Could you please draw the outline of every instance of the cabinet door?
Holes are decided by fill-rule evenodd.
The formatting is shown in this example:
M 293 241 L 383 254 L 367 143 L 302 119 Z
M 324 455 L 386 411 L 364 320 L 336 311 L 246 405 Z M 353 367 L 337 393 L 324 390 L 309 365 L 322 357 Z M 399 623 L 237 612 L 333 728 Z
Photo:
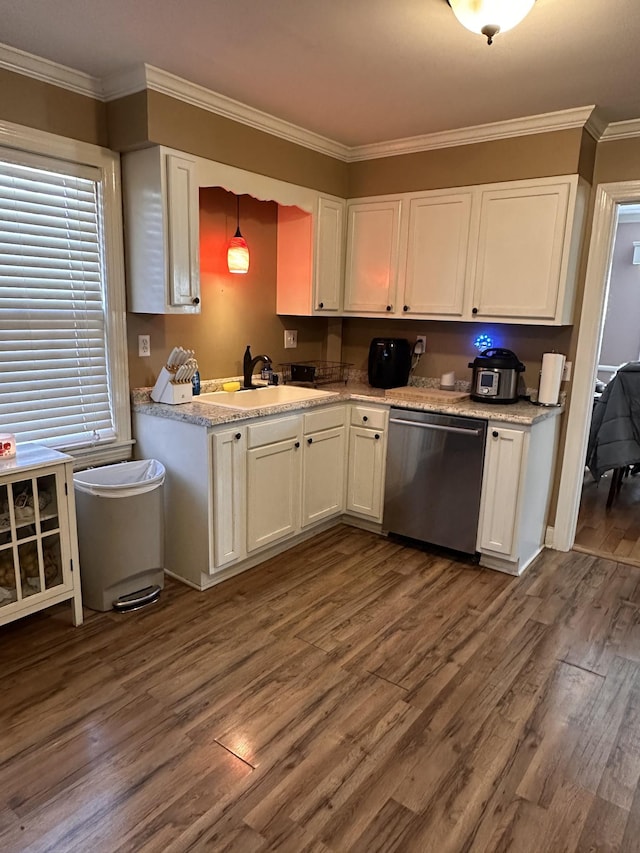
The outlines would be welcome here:
M 341 309 L 344 277 L 344 224 L 345 202 L 324 197 L 320 197 L 318 204 L 318 213 L 316 224 L 314 272 L 314 309 L 319 312 L 337 312 Z
M 343 427 L 339 427 L 306 436 L 304 440 L 303 472 L 302 527 L 341 513 L 344 509 L 345 500 L 344 491 L 345 441 L 345 431 Z
M 347 511 L 367 516 L 377 521 L 382 520 L 382 491 L 384 467 L 384 433 L 352 425 L 349 435 L 349 450 L 347 500 Z
M 394 309 L 399 251 L 399 225 L 401 206 L 400 200 L 353 203 L 347 204 L 347 241 L 345 287 L 345 310 L 360 313 L 391 313 Z
M 467 277 L 472 195 L 468 192 L 449 195 L 431 195 L 411 199 L 409 207 L 408 235 L 402 311 L 406 315 L 416 314 L 455 317 L 459 317 L 463 314 L 464 291 Z
M 480 551 L 490 551 L 506 556 L 513 556 L 517 549 L 516 532 L 519 509 L 519 497 L 525 440 L 525 431 L 507 428 L 491 428 L 488 433 L 481 503 L 481 515 L 478 546 Z
M 167 205 L 167 228 L 169 264 L 168 287 L 168 302 L 173 307 L 187 306 L 191 307 L 198 306 L 200 301 L 199 268 L 199 210 L 198 187 L 196 183 L 194 162 L 173 154 L 166 154 Z
M 245 514 L 246 444 L 243 430 L 237 428 L 212 434 L 213 453 L 213 567 L 218 568 L 246 557 Z
M 478 318 L 511 318 L 555 320 L 561 286 L 561 276 L 567 272 L 562 251 L 569 251 L 567 232 L 568 207 L 571 187 L 568 183 L 534 184 L 525 187 L 484 190 L 481 195 L 480 224 L 473 295 L 473 315 Z
M 158 146 L 125 153 L 122 158 L 123 195 L 128 301 L 128 311 L 142 313 L 169 314 L 199 313 L 199 200 L 194 160 Z
M 300 487 L 302 454 L 299 441 L 288 440 L 249 450 L 247 457 L 247 551 L 251 552 L 295 533 L 300 527 Z
M 70 527 L 65 487 L 64 466 L 42 472 L 4 478 L 0 484 L 0 586 L 2 593 L 0 600 L 0 625 L 20 615 L 25 615 L 63 598 L 68 598 L 74 584 L 70 554 Z

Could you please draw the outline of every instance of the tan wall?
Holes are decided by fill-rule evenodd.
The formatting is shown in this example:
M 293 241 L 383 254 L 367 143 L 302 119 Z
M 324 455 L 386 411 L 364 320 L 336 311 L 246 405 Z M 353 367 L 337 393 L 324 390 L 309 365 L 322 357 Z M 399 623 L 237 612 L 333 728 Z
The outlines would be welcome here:
M 581 136 L 581 142 L 578 166 L 578 174 L 592 185 L 593 183 L 598 145 L 596 141 L 587 131 L 583 130 Z
M 415 371 L 414 376 L 431 377 L 440 377 L 444 372 L 455 371 L 457 380 L 471 381 L 471 371 L 467 364 L 474 359 L 478 351 L 473 345 L 474 338 L 481 332 L 485 332 L 493 337 L 494 345 L 513 350 L 525 365 L 525 385 L 538 389 L 539 373 L 543 353 L 550 351 L 566 352 L 571 334 L 570 327 L 538 327 L 519 325 L 467 323 L 463 322 L 348 319 L 343 322 L 343 359 L 360 369 L 366 369 L 370 341 L 374 337 L 403 337 L 413 343 L 418 334 L 427 336 L 427 349 Z
M 148 92 L 145 90 L 107 103 L 107 113 L 109 146 L 115 151 L 124 152 L 148 146 L 148 119 L 147 110 Z
M 67 137 L 89 143 L 104 146 L 108 145 L 106 110 L 104 104 L 91 98 L 9 71 L 0 69 L 0 119 L 6 121 Z
M 574 173 L 578 171 L 583 140 L 582 129 L 574 129 L 440 149 L 352 163 L 349 167 L 349 198 L 381 194 L 443 188 Z M 587 166 L 586 157 L 582 167 Z
M 351 197 L 577 173 L 594 183 L 640 179 L 640 139 L 596 143 L 580 129 L 528 136 L 347 164 L 152 91 L 135 94 L 107 104 L 8 71 L 0 70 L 0 119 L 123 151 L 156 143 L 342 197 Z M 129 362 L 131 387 L 152 385 L 170 349 L 176 344 L 196 349 L 203 378 L 239 375 L 245 345 L 251 343 L 254 354 L 265 350 L 276 362 L 340 356 L 340 324 L 316 318 L 278 318 L 275 313 L 275 269 L 276 247 L 275 206 L 247 198 L 242 231 L 251 235 L 252 267 L 247 277 L 233 277 L 224 271 L 223 252 L 205 265 L 202 278 L 202 313 L 197 316 L 128 315 Z M 476 325 L 466 323 L 359 320 L 344 320 L 341 357 L 364 370 L 371 337 L 427 335 L 427 351 L 415 374 L 437 376 L 452 369 L 460 379 L 471 378 L 467 363 L 476 355 L 470 345 Z M 526 364 L 526 385 L 536 387 L 542 353 L 552 349 L 575 356 L 587 253 L 584 249 L 576 303 L 576 324 L 569 328 L 502 326 L 494 328 L 496 342 L 515 351 Z M 221 190 L 211 190 L 203 209 L 203 239 L 222 244 L 235 228 L 234 202 Z M 143 360 L 137 356 L 137 334 L 151 334 L 152 358 Z M 281 336 L 285 327 L 299 330 L 299 348 L 284 351 Z M 560 465 L 558 465 L 550 519 L 553 519 Z M 592 196 L 587 223 L 587 247 L 593 210 Z M 559 458 L 563 453 L 565 416 Z
M 632 180 L 640 180 L 640 138 L 633 138 L 600 142 L 597 149 L 596 164 L 594 180 L 594 184 L 598 184 Z
M 344 197 L 347 193 L 347 164 L 328 156 L 300 146 L 154 91 L 148 91 L 149 139 L 153 142 L 277 179 Z
M 317 359 L 323 357 L 328 322 L 322 318 L 284 318 L 275 315 L 276 293 L 277 205 L 243 196 L 241 203 L 241 230 L 250 247 L 250 269 L 247 275 L 231 275 L 226 269 L 226 246 L 236 229 L 236 204 L 234 195 L 218 187 L 201 191 L 201 314 L 188 316 L 127 314 L 130 387 L 145 387 L 153 384 L 170 350 L 177 345 L 196 350 L 202 379 L 236 376 L 242 374 L 242 358 L 247 344 L 251 345 L 253 356 L 266 353 L 278 364 L 284 361 Z M 138 357 L 137 334 L 150 334 L 152 355 L 149 359 Z M 285 328 L 298 330 L 298 348 L 284 351 L 283 340 Z

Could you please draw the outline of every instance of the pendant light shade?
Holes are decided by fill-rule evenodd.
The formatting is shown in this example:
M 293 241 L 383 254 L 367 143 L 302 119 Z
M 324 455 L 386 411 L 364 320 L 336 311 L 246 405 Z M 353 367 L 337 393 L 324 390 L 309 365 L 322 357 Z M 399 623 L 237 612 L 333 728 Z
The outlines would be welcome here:
M 235 233 L 228 246 L 227 255 L 227 259 L 228 269 L 230 273 L 239 274 L 247 274 L 249 267 L 249 249 L 246 241 L 240 232 L 239 223 L 239 197 L 237 197 L 237 228 Z
M 533 7 L 535 0 L 447 0 L 455 15 L 461 24 L 471 31 L 486 36 L 488 44 L 492 44 L 493 38 L 497 33 L 503 33 L 511 29 L 523 20 Z

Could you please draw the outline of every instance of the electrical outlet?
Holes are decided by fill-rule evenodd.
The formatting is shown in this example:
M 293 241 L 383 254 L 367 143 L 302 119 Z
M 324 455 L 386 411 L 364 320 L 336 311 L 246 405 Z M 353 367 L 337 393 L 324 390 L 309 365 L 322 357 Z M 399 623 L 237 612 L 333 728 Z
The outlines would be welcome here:
M 297 348 L 297 330 L 284 330 L 284 349 Z
M 572 362 L 566 361 L 564 365 L 562 379 L 561 381 L 568 381 L 571 379 L 572 367 Z
M 416 355 L 422 354 L 426 352 L 426 336 L 417 336 L 414 351 Z
M 138 353 L 139 357 L 148 357 L 151 355 L 150 342 L 150 335 L 138 335 Z

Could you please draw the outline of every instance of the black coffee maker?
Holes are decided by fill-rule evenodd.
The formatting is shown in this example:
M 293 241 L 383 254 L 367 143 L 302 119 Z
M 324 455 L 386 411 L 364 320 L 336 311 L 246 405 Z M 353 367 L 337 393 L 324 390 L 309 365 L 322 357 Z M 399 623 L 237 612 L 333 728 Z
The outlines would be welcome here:
M 368 367 L 368 378 L 370 386 L 378 388 L 390 388 L 403 386 L 407 384 L 411 368 L 412 352 L 411 345 L 407 339 L 395 338 L 374 338 L 371 342 L 369 350 Z

